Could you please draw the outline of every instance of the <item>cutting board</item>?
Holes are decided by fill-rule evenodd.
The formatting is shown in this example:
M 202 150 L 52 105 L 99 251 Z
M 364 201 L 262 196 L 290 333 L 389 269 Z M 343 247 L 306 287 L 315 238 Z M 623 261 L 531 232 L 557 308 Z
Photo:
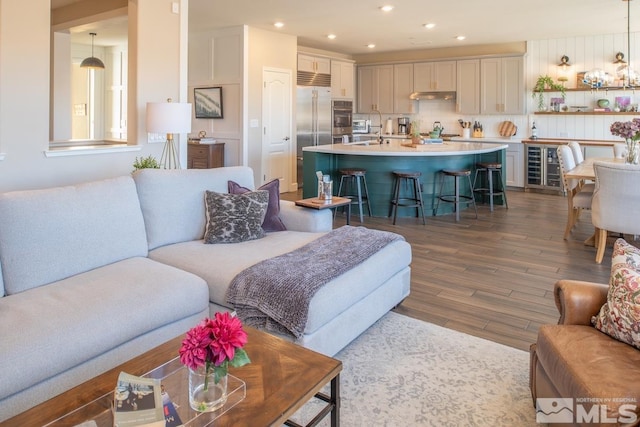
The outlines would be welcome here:
M 500 136 L 507 137 L 513 136 L 515 135 L 517 131 L 517 127 L 516 126 L 513 122 L 509 121 L 504 121 L 500 123 L 498 131 Z

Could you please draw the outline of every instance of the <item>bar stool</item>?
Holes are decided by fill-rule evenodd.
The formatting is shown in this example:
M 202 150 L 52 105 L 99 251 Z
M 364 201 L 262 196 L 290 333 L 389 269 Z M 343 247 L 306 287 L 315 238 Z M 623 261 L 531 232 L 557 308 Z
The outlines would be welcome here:
M 508 209 L 507 197 L 502 178 L 502 164 L 491 162 L 483 162 L 477 164 L 477 168 L 475 174 L 473 184 L 473 191 L 481 194 L 489 196 L 490 210 L 492 213 L 494 209 L 494 196 L 502 196 L 506 208 Z M 486 179 L 487 187 L 476 187 L 476 183 L 478 178 L 478 173 L 486 173 Z M 499 190 L 494 190 L 493 173 L 497 173 L 498 182 L 500 183 Z
M 459 221 L 460 217 L 460 204 L 472 204 L 475 210 L 476 220 L 478 217 L 477 208 L 475 203 L 473 185 L 470 178 L 471 172 L 468 168 L 462 170 L 441 170 L 440 184 L 440 188 L 436 206 L 434 210 L 434 216 L 436 215 L 441 201 L 454 204 L 454 211 L 456 214 L 456 221 Z M 454 178 L 454 194 L 448 195 L 443 194 L 443 190 L 445 179 L 448 175 Z M 466 175 L 470 189 L 470 195 L 460 195 L 460 177 L 462 177 Z
M 421 172 L 407 171 L 393 171 L 395 182 L 393 199 L 391 201 L 391 211 L 390 216 L 393 216 L 393 223 L 395 226 L 397 215 L 398 207 L 416 207 L 416 216 L 421 213 L 423 225 L 426 224 L 421 187 L 419 180 L 421 176 Z M 407 195 L 407 197 L 400 197 L 402 183 L 404 183 L 406 188 L 408 184 L 412 189 L 412 194 Z
M 352 204 L 357 204 L 359 208 L 360 223 L 363 223 L 363 201 L 366 201 L 369 216 L 371 216 L 371 207 L 369 201 L 369 196 L 365 177 L 366 171 L 365 169 L 357 168 L 351 168 L 347 169 L 339 169 L 341 177 L 337 196 L 352 199 Z

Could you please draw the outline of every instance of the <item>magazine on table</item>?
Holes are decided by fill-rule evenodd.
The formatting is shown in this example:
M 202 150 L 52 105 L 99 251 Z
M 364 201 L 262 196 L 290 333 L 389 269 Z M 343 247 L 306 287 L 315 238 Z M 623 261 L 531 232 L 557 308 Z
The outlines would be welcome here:
M 160 380 L 156 379 L 140 377 L 121 372 L 119 376 L 114 396 L 114 427 L 137 427 L 141 426 L 152 427 L 165 427 L 165 418 L 162 397 Z

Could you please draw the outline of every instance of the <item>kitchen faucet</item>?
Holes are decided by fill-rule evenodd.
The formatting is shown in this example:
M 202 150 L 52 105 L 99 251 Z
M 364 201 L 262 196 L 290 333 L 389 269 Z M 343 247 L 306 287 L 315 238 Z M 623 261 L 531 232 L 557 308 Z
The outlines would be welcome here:
M 377 133 L 379 142 L 381 145 L 383 141 L 382 134 L 382 117 L 381 112 L 377 109 L 373 109 L 369 114 L 369 120 L 371 120 L 371 113 L 373 112 L 377 112 L 379 116 L 379 122 L 378 131 Z M 373 127 L 375 126 L 370 126 Z

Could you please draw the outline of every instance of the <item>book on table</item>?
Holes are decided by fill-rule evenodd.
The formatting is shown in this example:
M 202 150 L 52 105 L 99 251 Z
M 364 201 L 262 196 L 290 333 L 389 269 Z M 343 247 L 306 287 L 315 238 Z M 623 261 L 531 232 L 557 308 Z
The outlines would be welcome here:
M 114 396 L 114 427 L 165 427 L 165 418 L 160 380 L 151 378 L 145 378 L 136 376 L 121 372 L 119 376 Z

